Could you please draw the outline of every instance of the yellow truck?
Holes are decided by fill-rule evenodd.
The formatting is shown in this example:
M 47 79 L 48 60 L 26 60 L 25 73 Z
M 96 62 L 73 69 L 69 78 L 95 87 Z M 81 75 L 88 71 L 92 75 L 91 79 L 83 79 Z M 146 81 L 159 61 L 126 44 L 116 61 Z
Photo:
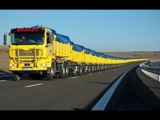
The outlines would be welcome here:
M 25 74 L 28 74 L 30 78 L 38 77 L 42 77 L 48 80 L 52 80 L 54 78 L 53 77 L 57 76 L 61 78 L 66 77 L 69 75 L 76 75 L 80 74 L 93 72 L 108 69 L 112 64 L 114 65 L 119 64 L 117 65 L 124 64 L 130 62 L 142 61 L 145 59 L 137 59 L 133 60 L 120 58 L 118 62 L 118 58 L 109 57 L 109 56 L 95 51 L 80 45 L 76 44 L 75 43 L 71 41 L 69 37 L 58 33 L 54 30 L 50 28 L 37 26 L 33 26 L 35 27 L 21 28 L 13 28 L 8 35 L 4 34 L 4 45 L 6 45 L 6 42 L 9 34 L 10 41 L 9 44 L 9 70 L 13 72 L 13 79 L 18 80 Z

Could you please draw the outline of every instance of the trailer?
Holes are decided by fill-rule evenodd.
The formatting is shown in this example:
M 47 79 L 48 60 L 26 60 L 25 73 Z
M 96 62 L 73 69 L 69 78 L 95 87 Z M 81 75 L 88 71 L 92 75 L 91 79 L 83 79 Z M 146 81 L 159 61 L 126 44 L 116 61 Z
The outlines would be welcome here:
M 103 53 L 101 53 L 81 45 L 77 44 L 70 40 L 68 36 L 58 33 L 54 30 L 48 27 L 34 26 L 35 27 L 23 28 L 15 28 L 11 29 L 10 33 L 6 35 L 5 33 L 4 38 L 4 43 L 6 46 L 7 35 L 8 35 L 10 39 L 9 50 L 9 70 L 13 72 L 13 79 L 16 80 L 20 80 L 21 76 L 25 75 L 23 74 L 28 74 L 30 78 L 41 77 L 45 78 L 47 80 L 51 80 L 55 77 L 63 78 L 65 77 L 78 75 L 105 70 L 114 67 L 133 62 L 141 61 L 145 61 L 147 59 L 135 59 L 123 58 L 112 56 L 107 55 Z

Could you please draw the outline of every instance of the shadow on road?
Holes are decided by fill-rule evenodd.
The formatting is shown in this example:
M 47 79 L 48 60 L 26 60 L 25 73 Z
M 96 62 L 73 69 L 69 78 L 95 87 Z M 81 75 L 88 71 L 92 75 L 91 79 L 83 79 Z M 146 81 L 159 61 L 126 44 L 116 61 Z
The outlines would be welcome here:
M 87 106 L 84 110 L 91 110 L 93 107 L 98 101 L 106 92 L 116 81 L 121 75 L 117 77 L 114 81 L 114 82 L 111 83 L 107 82 L 109 83 L 103 82 L 89 82 L 87 83 L 100 84 L 108 84 L 108 86 L 100 93 L 102 94 L 100 94 L 89 104 Z
M 106 109 L 107 110 L 127 111 L 137 111 L 160 110 L 160 102 L 159 100 L 154 94 L 142 81 L 139 76 L 137 72 L 138 72 L 137 69 L 139 67 L 135 67 L 130 71 L 129 72 L 122 81 L 119 86 L 116 90 L 116 91 L 113 95 Z
M 86 83 L 90 83 L 101 84 L 110 84 L 112 83 L 100 82 L 88 82 Z
M 83 109 L 75 108 L 71 108 L 75 111 L 85 111 Z
M 0 70 L 0 80 L 10 80 L 12 76 L 12 73 L 2 70 Z
M 142 81 L 137 73 L 137 70 L 138 66 L 137 66 L 127 73 L 118 87 L 112 96 L 105 110 L 114 111 L 137 111 L 156 110 L 160 110 L 160 102 L 159 100 L 154 94 Z M 110 87 L 111 86 L 115 83 L 107 83 L 93 82 L 91 83 L 100 84 L 109 84 L 109 86 L 94 100 L 87 106 L 85 110 L 91 110 L 91 109 L 103 95 Z M 153 88 L 160 90 L 159 89 L 157 86 L 149 85 Z
M 11 74 L 11 73 L 0 69 L 0 75 L 3 74 Z

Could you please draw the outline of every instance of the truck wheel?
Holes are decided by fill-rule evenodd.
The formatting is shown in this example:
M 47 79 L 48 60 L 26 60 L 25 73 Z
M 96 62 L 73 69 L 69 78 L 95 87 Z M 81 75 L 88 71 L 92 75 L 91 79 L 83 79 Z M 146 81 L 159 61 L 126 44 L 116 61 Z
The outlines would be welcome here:
M 55 74 L 54 75 L 54 71 L 53 66 L 52 68 L 48 68 L 47 73 L 47 80 L 52 80 Z
M 52 68 L 48 68 L 47 73 L 47 79 L 49 80 L 53 80 L 53 78 L 55 75 L 55 68 L 54 70 L 55 65 L 53 61 L 51 67 Z
M 88 73 L 88 69 L 86 65 L 84 67 L 84 72 L 82 73 L 87 74 Z
M 66 71 L 64 65 L 61 65 L 60 68 L 59 78 L 65 78 L 66 76 Z
M 68 65 L 65 66 L 65 72 L 67 78 L 69 74 Z
M 73 72 L 73 76 L 76 76 L 77 74 L 77 66 L 74 66 Z
M 79 75 L 82 75 L 82 66 L 79 66 Z
M 12 76 L 13 80 L 18 81 L 20 80 L 20 78 L 17 74 L 13 74 Z

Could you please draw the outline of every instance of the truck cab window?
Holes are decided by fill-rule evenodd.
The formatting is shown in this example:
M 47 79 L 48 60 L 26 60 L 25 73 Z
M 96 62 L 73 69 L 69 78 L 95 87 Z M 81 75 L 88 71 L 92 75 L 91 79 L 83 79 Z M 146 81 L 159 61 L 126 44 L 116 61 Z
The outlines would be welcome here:
M 43 33 L 39 32 L 35 32 L 33 33 L 30 32 L 26 33 L 12 33 L 11 36 L 11 41 L 12 45 L 42 45 L 44 41 L 43 38 Z

